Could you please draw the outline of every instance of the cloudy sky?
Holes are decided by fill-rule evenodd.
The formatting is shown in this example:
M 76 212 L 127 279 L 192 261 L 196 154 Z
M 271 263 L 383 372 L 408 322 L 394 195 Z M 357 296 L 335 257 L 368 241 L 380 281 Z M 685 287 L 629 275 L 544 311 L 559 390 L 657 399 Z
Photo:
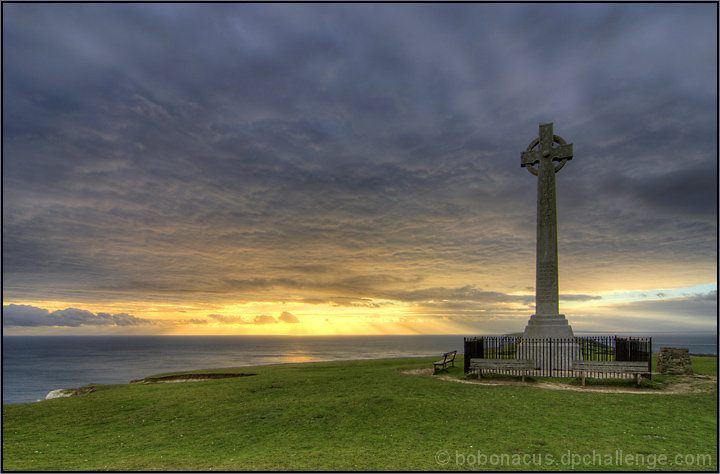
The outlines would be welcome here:
M 717 331 L 717 5 L 711 4 L 311 4 L 3 4 L 3 334 L 480 334 L 522 331 L 534 308 L 537 179 L 520 166 L 520 154 L 537 137 L 539 123 L 554 122 L 556 133 L 574 145 L 574 158 L 557 175 L 561 309 L 576 331 Z

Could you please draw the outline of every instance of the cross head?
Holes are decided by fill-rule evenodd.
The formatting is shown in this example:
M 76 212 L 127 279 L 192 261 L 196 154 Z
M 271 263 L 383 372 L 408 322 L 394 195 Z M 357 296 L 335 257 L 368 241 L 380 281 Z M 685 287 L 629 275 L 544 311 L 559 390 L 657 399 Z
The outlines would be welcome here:
M 553 123 L 547 124 L 540 124 L 540 134 L 539 138 L 535 139 L 521 155 L 521 167 L 527 167 L 533 174 L 537 174 L 537 170 L 531 166 L 545 160 L 554 161 L 560 161 L 559 165 L 555 167 L 555 172 L 559 171 L 568 160 L 572 159 L 573 155 L 573 144 L 567 144 L 563 138 L 553 134 Z M 539 150 L 533 150 L 537 145 Z M 559 146 L 553 146 L 556 142 Z

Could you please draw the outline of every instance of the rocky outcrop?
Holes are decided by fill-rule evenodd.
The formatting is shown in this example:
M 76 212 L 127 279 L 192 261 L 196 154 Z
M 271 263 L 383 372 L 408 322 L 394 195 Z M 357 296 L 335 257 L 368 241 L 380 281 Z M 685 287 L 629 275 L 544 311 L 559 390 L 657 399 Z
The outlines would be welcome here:
M 46 395 L 45 400 L 55 399 L 56 398 L 69 397 L 73 395 L 72 393 L 72 389 L 68 390 L 69 389 L 58 389 L 50 392 Z
M 68 389 L 60 389 L 54 390 L 50 392 L 46 395 L 45 400 L 82 395 L 88 393 L 95 392 L 96 388 L 93 386 L 85 386 L 80 388 Z
M 129 383 L 162 383 L 202 381 L 218 379 L 244 377 L 258 375 L 254 373 L 192 373 L 190 374 L 184 374 L 161 376 L 153 376 L 142 379 L 133 380 Z M 75 396 L 93 392 L 97 390 L 92 384 L 84 387 L 69 389 L 59 389 L 51 391 L 46 395 L 45 400 Z

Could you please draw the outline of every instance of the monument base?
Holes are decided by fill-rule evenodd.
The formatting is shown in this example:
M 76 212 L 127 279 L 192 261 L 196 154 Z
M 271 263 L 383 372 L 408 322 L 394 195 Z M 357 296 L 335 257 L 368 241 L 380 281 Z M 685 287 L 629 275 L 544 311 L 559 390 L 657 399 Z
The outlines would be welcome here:
M 546 315 L 540 314 L 533 314 L 528 323 L 523 334 L 523 339 L 534 338 L 573 338 L 574 334 L 571 327 L 563 314 Z
M 559 314 L 549 315 L 534 314 L 525 329 L 522 341 L 518 347 L 516 358 L 520 360 L 531 360 L 535 361 L 537 369 L 550 370 L 558 376 L 564 375 L 571 376 L 572 360 L 582 360 L 582 349 L 575 339 L 572 329 L 564 315 Z

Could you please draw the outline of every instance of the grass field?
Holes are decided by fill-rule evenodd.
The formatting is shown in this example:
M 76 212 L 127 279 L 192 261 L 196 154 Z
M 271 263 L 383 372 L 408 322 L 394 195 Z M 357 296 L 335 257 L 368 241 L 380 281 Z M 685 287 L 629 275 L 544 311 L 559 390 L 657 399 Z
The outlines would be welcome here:
M 595 393 L 547 389 L 531 386 L 489 386 L 455 383 L 436 376 L 406 375 L 402 370 L 431 367 L 432 358 L 296 364 L 221 370 L 225 372 L 252 372 L 258 375 L 199 382 L 97 386 L 95 393 L 34 403 L 3 406 L 3 470 L 474 470 L 717 470 L 717 382 L 713 379 L 708 390 L 682 394 Z M 717 375 L 717 358 L 692 358 L 696 373 Z M 680 379 L 658 376 L 649 384 L 659 390 Z M 450 375 L 463 379 L 461 357 Z

